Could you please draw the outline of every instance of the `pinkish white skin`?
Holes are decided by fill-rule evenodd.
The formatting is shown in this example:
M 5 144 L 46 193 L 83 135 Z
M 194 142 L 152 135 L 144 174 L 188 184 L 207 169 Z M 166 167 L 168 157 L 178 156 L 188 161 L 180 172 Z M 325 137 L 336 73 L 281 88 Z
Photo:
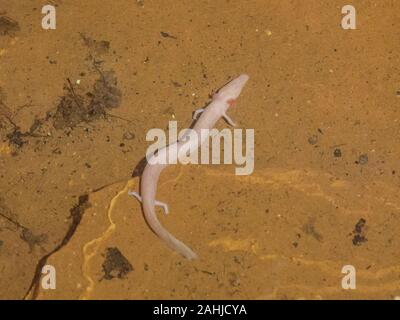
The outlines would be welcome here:
M 196 259 L 197 255 L 191 249 L 168 232 L 160 223 L 155 212 L 155 205 L 163 206 L 165 213 L 169 213 L 167 205 L 156 200 L 157 185 L 161 172 L 168 164 L 151 164 L 151 157 L 147 165 L 144 170 L 141 179 L 140 197 L 136 192 L 129 192 L 129 194 L 136 197 L 141 201 L 145 218 L 150 227 L 169 247 L 182 255 L 189 260 Z M 210 104 L 204 109 L 199 109 L 195 111 L 193 118 L 196 119 L 199 114 L 202 114 L 196 122 L 193 128 L 198 137 L 204 137 L 200 134 L 201 129 L 212 129 L 220 118 L 224 118 L 229 124 L 236 126 L 226 113 L 229 107 L 234 105 L 244 86 L 249 78 L 248 75 L 243 74 L 231 81 L 223 87 L 214 95 Z M 168 155 L 171 148 L 176 152 L 172 152 L 178 157 L 180 149 L 185 145 L 185 150 L 188 150 L 187 143 L 196 143 L 195 148 L 200 146 L 207 137 L 205 137 L 199 143 L 190 139 L 187 142 L 181 139 L 158 151 L 158 156 L 164 154 Z

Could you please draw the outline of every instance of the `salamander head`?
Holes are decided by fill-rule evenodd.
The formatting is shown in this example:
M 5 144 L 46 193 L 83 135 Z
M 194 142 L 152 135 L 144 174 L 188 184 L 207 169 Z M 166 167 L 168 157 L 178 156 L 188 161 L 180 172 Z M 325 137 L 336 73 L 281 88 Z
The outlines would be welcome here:
M 234 104 L 236 100 L 239 96 L 244 86 L 248 80 L 249 76 L 245 74 L 243 74 L 238 77 L 234 79 L 218 90 L 216 94 L 213 97 L 213 99 L 221 99 L 227 102 L 230 106 L 234 105 Z

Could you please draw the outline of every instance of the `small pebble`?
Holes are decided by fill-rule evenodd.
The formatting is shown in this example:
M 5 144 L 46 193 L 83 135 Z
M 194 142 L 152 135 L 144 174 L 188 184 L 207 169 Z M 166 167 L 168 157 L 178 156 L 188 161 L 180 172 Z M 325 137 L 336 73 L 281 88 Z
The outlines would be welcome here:
M 368 156 L 367 154 L 364 154 L 360 155 L 358 160 L 358 164 L 364 165 L 368 163 Z
M 334 150 L 334 157 L 341 157 L 342 155 L 341 150 L 338 148 Z
M 132 133 L 128 131 L 129 132 L 125 132 L 123 135 L 123 139 L 128 140 L 133 140 L 135 138 L 135 134 Z
M 308 140 L 309 144 L 313 145 L 317 144 L 318 140 L 318 136 L 316 135 L 312 135 L 312 136 L 308 138 Z

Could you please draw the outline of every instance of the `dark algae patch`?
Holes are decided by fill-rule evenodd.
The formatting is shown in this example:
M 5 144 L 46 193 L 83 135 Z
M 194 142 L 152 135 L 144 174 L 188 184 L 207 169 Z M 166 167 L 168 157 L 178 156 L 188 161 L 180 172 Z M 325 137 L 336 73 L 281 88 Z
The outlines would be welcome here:
M 100 72 L 100 78 L 95 81 L 92 89 L 84 93 L 82 88 L 73 85 L 69 78 L 64 88 L 65 92 L 56 108 L 55 114 L 49 113 L 48 118 L 53 118 L 53 124 L 56 129 L 72 128 L 74 127 L 82 122 L 89 122 L 107 116 L 107 109 L 115 108 L 120 105 L 122 96 L 121 92 L 117 86 L 117 80 L 114 72 L 112 71 Z
M 115 248 L 106 248 L 105 259 L 102 265 L 102 270 L 103 268 L 104 275 L 102 279 L 110 280 L 114 278 L 118 278 L 121 279 L 125 277 L 129 272 L 133 271 L 133 267 L 129 261 L 123 256 L 119 249 L 114 247 Z
M 36 235 L 30 230 L 25 228 L 21 231 L 20 238 L 28 244 L 30 249 L 30 251 L 31 253 L 35 246 L 41 246 L 42 243 L 47 241 L 47 235 L 45 234 Z
M 0 16 L 0 36 L 14 36 L 16 32 L 18 32 L 20 29 L 18 22 L 6 16 Z
M 110 48 L 110 42 L 105 40 L 96 40 L 89 37 L 81 33 L 80 35 L 85 45 L 89 50 L 89 52 L 92 57 L 95 56 L 104 54 L 108 53 L 108 52 Z
M 0 87 L 0 131 L 7 140 L 10 146 L 14 146 L 14 151 L 20 148 L 27 143 L 29 138 L 33 138 L 44 137 L 43 134 L 38 133 L 37 130 L 41 127 L 42 121 L 36 118 L 28 131 L 22 132 L 20 127 L 17 124 L 14 119 L 23 108 L 30 107 L 31 105 L 30 103 L 15 107 L 16 108 L 10 108 L 6 103 L 6 95 L 4 91 Z M 12 111 L 12 109 L 16 109 L 16 111 Z M 15 155 L 15 152 L 12 153 Z
M 48 113 L 47 119 L 52 118 L 55 129 L 72 128 L 83 122 L 87 123 L 107 116 L 109 110 L 120 106 L 122 98 L 122 92 L 118 87 L 117 78 L 113 70 L 103 71 L 101 65 L 103 61 L 97 58 L 108 53 L 110 49 L 110 42 L 105 40 L 95 40 L 83 34 L 79 34 L 88 50 L 88 55 L 87 59 L 90 63 L 93 70 L 98 74 L 98 78 L 94 81 L 85 86 L 73 83 L 68 78 L 64 86 L 64 93 L 56 107 L 56 109 Z M 81 76 L 87 74 L 82 71 Z
M 365 230 L 366 220 L 362 218 L 357 222 L 357 223 L 352 233 L 353 237 L 352 241 L 354 246 L 359 246 L 363 243 L 368 241 L 368 240 L 365 235 Z
M 21 239 L 26 242 L 29 246 L 30 251 L 31 253 L 36 245 L 43 249 L 42 244 L 47 241 L 47 234 L 42 234 L 38 235 L 28 228 L 20 223 L 18 220 L 18 218 L 5 203 L 4 199 L 0 197 L 0 218 L 5 225 L 7 229 L 15 232 L 19 232 Z
M 315 225 L 315 218 L 310 218 L 307 223 L 303 226 L 302 230 L 308 235 L 312 236 L 314 238 L 318 241 L 322 241 L 323 238 L 321 234 L 316 230 Z

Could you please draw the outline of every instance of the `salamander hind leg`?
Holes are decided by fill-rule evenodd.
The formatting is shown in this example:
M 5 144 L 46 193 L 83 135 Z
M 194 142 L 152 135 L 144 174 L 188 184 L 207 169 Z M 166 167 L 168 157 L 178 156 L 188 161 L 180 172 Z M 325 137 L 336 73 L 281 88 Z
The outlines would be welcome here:
M 158 206 L 162 207 L 164 211 L 165 214 L 169 214 L 169 209 L 167 204 L 163 202 L 156 200 L 155 201 L 155 205 Z
M 159 206 L 162 207 L 165 214 L 169 214 L 169 209 L 167 204 L 163 202 L 156 200 L 155 201 L 155 206 Z M 142 202 L 142 198 L 137 192 L 133 191 L 128 191 L 128 195 L 135 197 L 139 202 Z

